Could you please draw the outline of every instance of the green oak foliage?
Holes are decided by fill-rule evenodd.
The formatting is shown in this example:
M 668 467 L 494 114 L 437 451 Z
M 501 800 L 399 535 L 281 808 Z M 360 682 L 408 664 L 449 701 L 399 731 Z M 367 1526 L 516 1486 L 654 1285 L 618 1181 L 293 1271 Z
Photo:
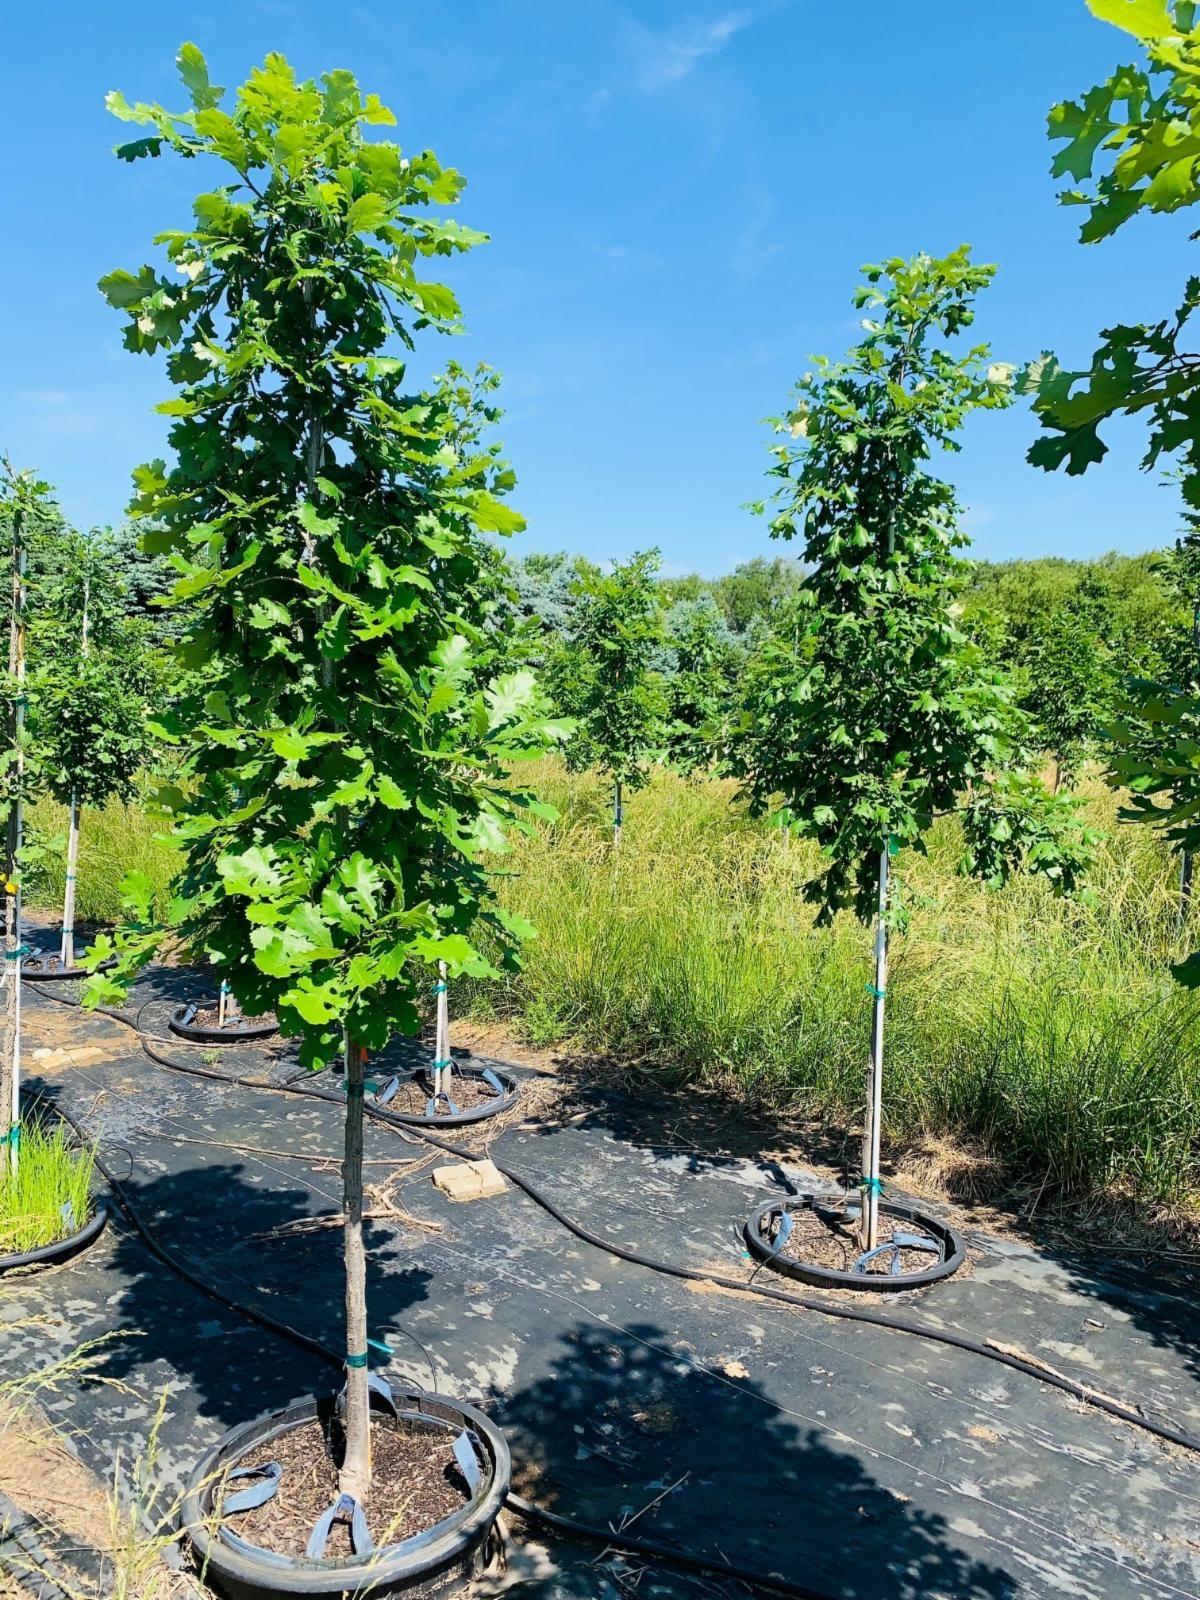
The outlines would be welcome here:
M 579 572 L 572 585 L 576 601 L 571 631 L 546 660 L 546 683 L 555 703 L 575 721 L 575 732 L 565 752 L 571 770 L 594 768 L 607 773 L 615 783 L 635 791 L 647 782 L 650 764 L 664 746 L 668 706 L 659 665 L 664 643 L 662 608 L 656 582 L 659 555 L 654 551 L 637 554 L 605 574 L 589 568 Z
M 1103 240 L 1142 212 L 1167 213 L 1193 206 L 1200 197 L 1200 10 L 1189 0 L 1088 0 L 1093 12 L 1133 36 L 1144 52 L 1144 62 L 1121 67 L 1078 100 L 1054 107 L 1049 120 L 1050 137 L 1064 142 L 1052 169 L 1081 185 L 1062 194 L 1062 202 L 1086 208 L 1083 242 Z M 1189 516 L 1200 512 L 1200 361 L 1189 347 L 1193 315 L 1200 304 L 1200 277 L 1190 277 L 1176 310 L 1156 323 L 1108 328 L 1087 372 L 1066 372 L 1051 355 L 1032 366 L 1025 382 L 1046 431 L 1030 450 L 1031 462 L 1080 474 L 1107 453 L 1098 429 L 1105 421 L 1120 415 L 1144 417 L 1148 432 L 1145 468 L 1171 458 Z M 1134 678 L 1125 706 L 1113 725 L 1113 784 L 1130 784 L 1133 795 L 1124 817 L 1158 825 L 1183 856 L 1185 882 L 1198 840 L 1191 815 L 1200 805 L 1196 753 L 1200 724 L 1200 701 L 1193 678 L 1194 622 L 1189 636 L 1181 630 L 1173 683 Z M 1184 982 L 1200 985 L 1199 954 L 1175 970 Z M 1185 584 L 1192 573 L 1187 551 L 1175 558 Z
M 1172 212 L 1193 204 L 1200 194 L 1200 24 L 1193 0 L 1087 0 L 1093 13 L 1131 34 L 1145 51 L 1144 63 L 1122 66 L 1076 101 L 1064 101 L 1049 113 L 1049 137 L 1063 144 L 1052 166 L 1055 177 L 1070 177 L 1076 185 L 1060 195 L 1063 203 L 1086 208 L 1080 239 L 1088 243 L 1106 239 L 1140 212 Z M 1200 511 L 1200 363 L 1189 347 L 1192 318 L 1200 301 L 1200 276 L 1186 283 L 1177 310 L 1157 322 L 1109 327 L 1087 371 L 1068 371 L 1050 354 L 1033 364 L 1024 380 L 1045 430 L 1030 451 L 1030 461 L 1051 471 L 1065 464 L 1068 473 L 1080 474 L 1107 454 L 1099 427 L 1117 415 L 1144 416 L 1149 430 L 1144 466 L 1151 469 L 1166 456 L 1178 460 L 1185 503 Z
M 733 634 L 715 600 L 705 592 L 692 599 L 679 599 L 666 613 L 664 621 L 668 655 L 665 689 L 667 708 L 666 756 L 669 763 L 685 773 L 709 768 L 735 706 L 738 673 L 744 662 L 745 650 L 741 641 Z
M 1172 689 L 1161 684 L 1136 679 L 1131 682 L 1125 712 L 1112 727 L 1114 751 L 1110 781 L 1115 788 L 1127 790 L 1121 815 L 1125 820 L 1146 823 L 1160 830 L 1168 843 L 1187 860 L 1200 851 L 1200 693 L 1194 689 Z M 1200 987 L 1200 951 L 1195 952 L 1173 968 L 1176 977 L 1189 987 Z
M 129 801 L 152 750 L 145 707 L 162 691 L 147 623 L 127 614 L 126 593 L 113 541 L 99 533 L 85 539 L 70 529 L 60 541 L 60 559 L 38 588 L 30 629 L 29 652 L 33 742 L 42 786 L 64 805 L 74 796 L 81 805 L 100 805 L 113 796 Z M 86 609 L 88 634 L 86 651 L 81 634 Z
M 525 930 L 493 905 L 486 861 L 539 807 L 505 782 L 509 767 L 558 739 L 531 672 L 503 672 L 493 613 L 504 581 L 494 539 L 524 525 L 504 501 L 514 475 L 485 436 L 496 415 L 493 376 L 452 367 L 431 387 L 409 389 L 405 354 L 423 330 L 453 331 L 461 313 L 452 290 L 420 273 L 482 238 L 446 214 L 464 180 L 427 151 L 410 155 L 365 131 L 396 120 L 344 70 L 300 82 L 284 58 L 271 54 L 230 99 L 209 81 L 201 53 L 185 45 L 179 63 L 192 106 L 182 114 L 109 96 L 110 110 L 146 131 L 116 151 L 127 161 L 169 152 L 218 168 L 194 202 L 192 222 L 158 235 L 168 266 L 109 272 L 100 289 L 125 319 L 127 349 L 166 353 L 175 394 L 158 408 L 170 418 L 174 465 L 152 462 L 135 472 L 134 514 L 148 521 L 147 552 L 169 552 L 179 575 L 173 599 L 186 623 L 178 654 L 197 682 L 162 728 L 180 752 L 181 780 L 158 797 L 187 856 L 172 906 L 177 929 L 227 976 L 245 1013 L 274 1010 L 310 1065 L 331 1060 L 348 1040 L 369 1050 L 419 1026 L 419 991 L 427 964 L 445 960 L 452 974 L 494 971 L 473 940 L 479 922 L 509 963 Z M 133 880 L 129 898 L 138 920 L 121 934 L 117 976 L 91 980 L 91 1003 L 109 999 L 151 955 L 161 931 L 148 927 L 148 884 Z
M 808 573 L 747 672 L 744 709 L 728 754 L 756 813 L 772 811 L 819 842 L 830 866 L 808 889 L 825 916 L 849 905 L 865 920 L 874 915 L 881 839 L 919 848 L 936 814 L 962 806 L 965 834 L 964 868 L 999 883 L 1019 864 L 1044 874 L 1061 890 L 1074 889 L 1093 843 L 1068 797 L 1051 797 L 1025 770 L 1024 725 L 1008 687 L 960 624 L 965 564 L 954 552 L 965 543 L 953 489 L 927 469 L 934 449 L 957 449 L 955 434 L 971 412 L 1004 408 L 1012 398 L 1011 367 L 991 362 L 986 345 L 955 354 L 951 342 L 973 322 L 973 298 L 994 276 L 963 247 L 941 260 L 922 255 L 869 267 L 855 304 L 866 313 L 863 339 L 840 364 L 821 358 L 800 381 L 790 413 L 776 422 L 770 528 L 775 537 L 802 539 Z

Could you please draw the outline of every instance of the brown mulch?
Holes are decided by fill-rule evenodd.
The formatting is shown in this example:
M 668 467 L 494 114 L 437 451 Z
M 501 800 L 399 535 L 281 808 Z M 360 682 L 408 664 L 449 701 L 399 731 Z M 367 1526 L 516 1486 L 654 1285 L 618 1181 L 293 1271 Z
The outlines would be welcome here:
M 806 1264 L 838 1271 L 850 1271 L 863 1249 L 858 1221 L 828 1224 L 808 1208 L 792 1210 L 793 1228 L 781 1254 Z M 936 1263 L 937 1257 L 919 1250 L 901 1249 L 901 1275 L 925 1271 Z M 882 1245 L 891 1239 L 894 1226 L 907 1233 L 920 1234 L 923 1230 L 916 1224 L 903 1219 L 892 1220 L 882 1211 L 879 1216 L 878 1241 Z M 891 1255 L 883 1255 L 868 1264 L 867 1273 L 887 1274 L 891 1263 Z
M 432 1076 L 422 1071 L 406 1077 L 402 1075 L 396 1094 L 387 1104 L 386 1109 L 402 1115 L 424 1116 L 433 1085 Z M 485 1082 L 454 1070 L 444 1081 L 448 1093 L 462 1112 L 496 1101 L 495 1091 Z
M 453 1434 L 445 1429 L 375 1415 L 372 1419 L 372 1483 L 366 1511 L 368 1526 L 377 1549 L 391 1545 L 428 1528 L 460 1509 L 470 1497 L 452 1453 Z M 263 1506 L 228 1518 L 230 1530 L 252 1543 L 284 1555 L 302 1556 L 314 1523 L 338 1496 L 337 1469 L 321 1423 L 312 1419 L 258 1448 L 242 1465 L 277 1460 L 284 1470 L 276 1495 Z M 354 1557 L 347 1523 L 334 1522 L 326 1551 L 326 1558 L 348 1560 Z M 229 1494 L 246 1486 L 244 1479 L 228 1484 Z M 334 1449 L 340 1445 L 335 1423 Z
M 232 1031 L 238 1028 L 270 1023 L 274 1027 L 277 1020 L 275 1014 L 270 1012 L 249 1016 L 227 1010 L 224 1026 Z M 208 1029 L 217 1029 L 220 1025 L 218 1004 L 199 1007 L 188 1025 Z

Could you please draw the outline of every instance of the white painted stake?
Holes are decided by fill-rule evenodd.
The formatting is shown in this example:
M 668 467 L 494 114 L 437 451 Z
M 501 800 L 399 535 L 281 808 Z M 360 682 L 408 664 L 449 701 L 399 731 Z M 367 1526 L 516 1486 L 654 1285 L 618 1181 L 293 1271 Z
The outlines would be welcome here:
M 74 924 L 80 829 L 80 811 L 77 794 L 73 790 L 70 801 L 65 885 L 60 952 L 60 960 L 63 968 L 74 967 Z
M 218 1027 L 223 1029 L 226 1019 L 228 998 L 228 986 L 225 980 L 221 980 L 218 1003 Z
M 885 836 L 880 854 L 878 908 L 875 942 L 875 966 L 872 1047 L 868 1122 L 869 1154 L 864 1177 L 866 1192 L 862 1214 L 865 1220 L 865 1250 L 874 1249 L 878 1242 L 878 1220 L 884 1043 L 885 1001 L 887 982 L 888 944 L 887 921 L 890 865 L 889 842 Z
M 435 1059 L 439 1065 L 435 1067 L 434 1088 L 435 1097 L 447 1091 L 444 1080 L 451 1076 L 448 1013 L 448 970 L 445 962 L 438 962 L 438 985 L 436 999 Z
M 74 967 L 74 929 L 81 812 L 77 792 L 73 791 L 70 799 L 69 822 L 60 960 L 63 968 Z M 87 658 L 89 651 L 90 574 L 85 570 L 84 581 L 84 600 L 81 624 L 81 657 Z

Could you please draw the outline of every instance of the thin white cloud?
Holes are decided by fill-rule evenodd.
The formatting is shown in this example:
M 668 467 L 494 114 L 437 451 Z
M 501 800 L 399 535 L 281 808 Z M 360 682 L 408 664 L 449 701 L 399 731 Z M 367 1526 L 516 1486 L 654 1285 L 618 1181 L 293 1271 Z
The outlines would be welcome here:
M 629 269 L 638 270 L 653 270 L 662 266 L 662 258 L 653 251 L 640 247 L 615 244 L 596 246 L 597 254 L 610 261 Z
M 645 29 L 641 30 L 639 54 L 641 58 L 636 80 L 638 89 L 648 93 L 670 86 L 686 78 L 701 60 L 719 54 L 752 19 L 746 10 L 728 12 L 709 22 L 684 26 L 663 34 L 657 34 Z
M 779 253 L 783 247 L 781 243 L 771 240 L 768 235 L 774 212 L 771 196 L 765 189 L 760 188 L 755 191 L 752 202 L 734 242 L 731 265 L 740 275 L 749 277 L 757 274 L 771 257 Z

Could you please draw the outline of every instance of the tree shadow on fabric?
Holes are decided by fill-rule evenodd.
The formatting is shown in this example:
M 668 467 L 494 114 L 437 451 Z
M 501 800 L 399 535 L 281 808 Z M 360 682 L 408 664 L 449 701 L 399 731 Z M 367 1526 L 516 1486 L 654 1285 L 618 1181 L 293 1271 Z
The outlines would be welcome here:
M 910 1502 L 911 1482 L 898 1492 L 874 1479 L 853 1455 L 832 1448 L 825 1433 L 792 1419 L 769 1400 L 755 1381 L 697 1369 L 661 1328 L 643 1323 L 622 1330 L 584 1321 L 563 1335 L 562 1352 L 535 1384 L 496 1404 L 517 1462 L 515 1487 L 533 1501 L 578 1519 L 615 1528 L 635 1518 L 628 1531 L 700 1556 L 744 1566 L 833 1593 L 887 1600 L 939 1594 L 961 1600 L 1011 1600 L 1019 1586 L 1006 1569 L 978 1560 L 953 1544 L 945 1519 Z M 591 1566 L 555 1579 L 554 1595 L 596 1595 L 596 1571 Z M 669 1593 L 691 1594 L 691 1582 L 682 1580 Z
M 345 1348 L 341 1228 L 313 1217 L 310 1191 L 250 1180 L 244 1166 L 234 1163 L 189 1167 L 122 1186 L 138 1215 L 164 1246 L 205 1283 L 340 1353 Z M 108 1350 L 104 1371 L 109 1378 L 135 1380 L 144 1363 L 159 1359 L 192 1386 L 198 1404 L 208 1415 L 230 1426 L 307 1393 L 325 1393 L 342 1381 L 336 1367 L 214 1302 L 155 1258 L 135 1232 L 124 1231 L 113 1253 L 110 1271 L 124 1285 L 112 1303 L 112 1327 L 121 1335 Z M 419 1348 L 410 1351 L 399 1327 L 404 1314 L 427 1297 L 428 1272 L 404 1265 L 391 1232 L 367 1225 L 367 1292 L 371 1338 L 394 1343 L 398 1354 L 419 1359 Z

